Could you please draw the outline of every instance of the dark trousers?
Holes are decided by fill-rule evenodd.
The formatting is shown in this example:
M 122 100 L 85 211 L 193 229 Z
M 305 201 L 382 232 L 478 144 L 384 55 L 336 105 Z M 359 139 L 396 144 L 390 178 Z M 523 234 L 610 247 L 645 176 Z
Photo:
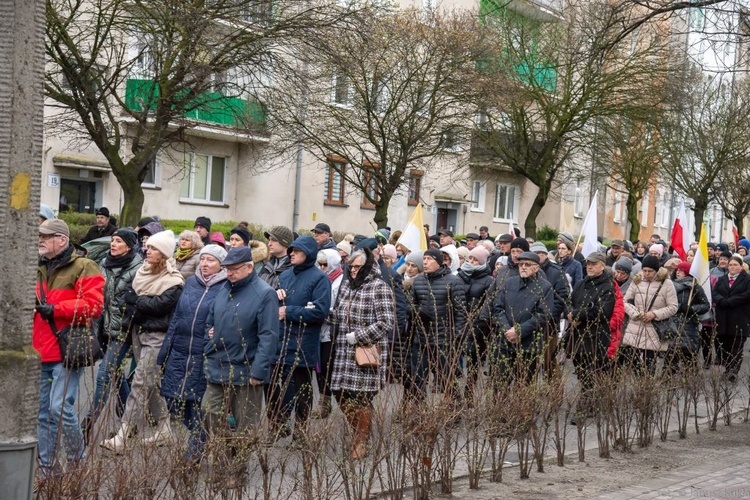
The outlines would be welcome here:
M 274 374 L 270 384 L 266 387 L 267 415 L 273 424 L 280 425 L 286 422 L 291 418 L 292 412 L 295 412 L 296 423 L 301 426 L 307 422 L 313 402 L 312 374 L 314 369 L 307 367 L 294 367 L 290 365 L 275 365 Z
M 334 354 L 334 341 L 322 342 L 320 345 L 320 368 L 317 374 L 316 379 L 318 389 L 321 395 L 331 396 L 332 394 L 330 389 L 332 370 L 333 366 L 332 366 Z
M 433 374 L 435 381 L 435 391 L 441 393 L 457 390 L 457 378 L 459 367 L 459 357 L 450 347 L 431 344 L 415 344 L 411 348 L 411 359 L 404 383 L 405 397 L 416 400 L 425 400 L 427 393 L 427 388 L 430 374 Z
M 747 338 L 745 335 L 731 335 L 725 336 L 716 336 L 715 340 L 716 354 L 717 354 L 716 363 L 724 366 L 727 374 L 738 375 L 743 359 L 743 347 Z
M 189 434 L 188 446 L 186 454 L 186 459 L 198 461 L 202 458 L 206 440 L 206 432 L 203 423 L 203 418 L 201 408 L 201 401 L 185 401 L 168 397 L 166 399 L 168 408 L 171 414 L 180 418 L 188 430 Z
M 698 362 L 699 356 L 697 350 L 686 347 L 678 347 L 670 346 L 670 348 L 665 355 L 663 375 L 681 374 L 679 373 L 693 369 L 694 364 Z
M 645 374 L 654 375 L 656 370 L 657 351 L 640 349 L 630 346 L 620 346 L 619 353 L 618 364 L 622 367 L 634 370 L 637 374 L 641 375 Z
M 702 351 L 704 367 L 708 368 L 715 360 L 713 353 L 713 349 L 716 342 L 715 335 L 715 327 L 712 325 L 706 325 L 704 324 L 700 333 L 701 352 Z
M 502 385 L 509 385 L 515 382 L 520 381 L 529 384 L 535 381 L 539 367 L 539 354 L 535 351 L 526 351 L 518 349 L 511 350 L 500 350 L 497 358 L 493 361 L 492 370 L 492 380 L 495 385 L 496 390 L 502 387 Z

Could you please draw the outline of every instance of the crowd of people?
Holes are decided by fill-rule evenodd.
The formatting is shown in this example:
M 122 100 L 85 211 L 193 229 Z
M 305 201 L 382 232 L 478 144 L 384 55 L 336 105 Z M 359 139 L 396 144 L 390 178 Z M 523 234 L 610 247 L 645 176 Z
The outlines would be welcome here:
M 742 360 L 742 349 L 749 332 L 750 279 L 746 259 L 750 240 L 710 245 L 712 301 L 690 273 L 693 247 L 683 263 L 656 234 L 647 242 L 614 241 L 584 257 L 572 234 L 561 232 L 553 249 L 515 233 L 491 237 L 486 226 L 458 241 L 449 228 L 432 235 L 425 226 L 427 250 L 411 249 L 399 243 L 400 232 L 381 227 L 374 235 L 347 235 L 337 243 L 328 224 L 319 223 L 305 236 L 278 225 L 263 233 L 266 243 L 255 239 L 246 224 L 237 225 L 228 235 L 211 231 L 211 219 L 198 216 L 193 229 L 176 235 L 155 218 L 143 218 L 135 228 L 113 228 L 106 208 L 102 208 L 90 233 L 110 233 L 111 241 L 107 254 L 98 264 L 78 254 L 66 224 L 43 210 L 40 215 L 37 296 L 33 340 L 42 362 L 38 430 L 40 479 L 59 474 L 62 452 L 56 449 L 59 434 L 69 468 L 80 462 L 87 446 L 95 444 L 120 455 L 134 438 L 156 446 L 174 439 L 169 415 L 182 422 L 190 434 L 185 461 L 194 466 L 203 460 L 208 436 L 226 437 L 228 460 L 242 452 L 230 436 L 256 430 L 267 420 L 271 442 L 291 435 L 291 446 L 303 446 L 309 420 L 328 418 L 336 401 L 352 434 L 352 459 L 367 456 L 375 396 L 388 383 L 404 385 L 400 416 L 426 399 L 430 390 L 441 394 L 447 405 L 472 404 L 480 376 L 486 372 L 490 387 L 533 382 L 538 377 L 559 375 L 560 352 L 571 360 L 581 387 L 579 407 L 584 417 L 595 409 L 591 396 L 597 374 L 618 367 L 653 376 L 663 358 L 662 373 L 675 373 L 690 366 L 723 365 L 723 378 L 735 383 Z M 79 425 L 74 409 L 81 370 L 64 367 L 57 332 L 72 324 L 91 325 L 104 348 L 89 409 Z M 111 393 L 116 394 L 115 409 L 121 423 L 114 434 L 100 441 L 95 430 Z M 146 418 L 155 428 L 148 437 L 140 424 Z

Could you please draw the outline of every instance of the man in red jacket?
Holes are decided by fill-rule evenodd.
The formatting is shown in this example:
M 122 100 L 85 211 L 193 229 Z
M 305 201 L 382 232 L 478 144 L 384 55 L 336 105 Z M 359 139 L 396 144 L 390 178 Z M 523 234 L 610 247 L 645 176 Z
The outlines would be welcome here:
M 59 219 L 48 219 L 39 226 L 39 262 L 36 287 L 37 304 L 34 316 L 32 341 L 41 358 L 41 369 L 37 434 L 38 432 L 39 479 L 45 479 L 58 471 L 56 451 L 56 444 L 61 431 L 69 469 L 83 458 L 84 449 L 83 439 L 74 406 L 78 391 L 80 370 L 71 370 L 64 367 L 56 332 L 70 325 L 88 324 L 102 312 L 104 279 L 97 265 L 91 260 L 78 256 L 69 239 L 70 234 L 67 224 Z

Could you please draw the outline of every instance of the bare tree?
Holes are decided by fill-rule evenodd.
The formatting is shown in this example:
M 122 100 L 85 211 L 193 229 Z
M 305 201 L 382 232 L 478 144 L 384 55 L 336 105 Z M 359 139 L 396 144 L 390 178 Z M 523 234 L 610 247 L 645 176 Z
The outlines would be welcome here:
M 678 189 L 693 200 L 694 221 L 703 221 L 704 212 L 713 198 L 721 199 L 723 203 L 732 202 L 727 192 L 717 193 L 714 189 L 721 173 L 735 172 L 750 159 L 750 137 L 747 133 L 750 123 L 750 101 L 746 86 L 735 82 L 731 75 L 717 76 L 703 74 L 697 67 L 688 67 L 680 77 L 674 78 L 668 92 L 668 107 L 660 123 L 660 156 L 663 168 Z M 700 224 L 696 222 L 696 239 L 698 239 Z
M 476 71 L 477 52 L 482 46 L 476 15 L 410 9 L 394 12 L 381 9 L 364 13 L 343 29 L 328 31 L 328 38 L 314 51 L 299 55 L 300 65 L 296 73 L 282 79 L 274 92 L 272 114 L 273 134 L 278 152 L 287 154 L 301 148 L 335 170 L 336 174 L 361 194 L 365 202 L 375 207 L 374 221 L 379 228 L 387 225 L 389 204 L 394 195 L 409 182 L 412 169 L 428 170 L 439 159 L 456 153 L 475 114 L 465 101 L 468 90 L 466 82 Z
M 607 188 L 626 196 L 625 204 L 629 229 L 629 240 L 636 241 L 639 237 L 641 225 L 638 215 L 638 207 L 646 192 L 656 183 L 661 166 L 658 157 L 659 152 L 657 135 L 655 131 L 654 121 L 644 116 L 636 117 L 616 117 L 604 119 L 598 123 L 597 138 L 594 146 L 597 159 L 594 163 L 594 176 L 606 179 Z
M 664 56 L 666 37 L 657 25 L 645 25 L 629 38 L 621 38 L 622 28 L 632 22 L 635 15 L 631 10 L 623 10 L 618 2 L 590 2 L 567 0 L 559 20 L 544 23 L 498 12 L 486 14 L 487 22 L 496 26 L 494 46 L 498 51 L 482 65 L 489 72 L 506 78 L 485 78 L 482 98 L 475 104 L 486 113 L 474 142 L 491 151 L 496 162 L 488 167 L 509 168 L 531 181 L 539 189 L 524 222 L 525 235 L 535 237 L 536 219 L 544 206 L 564 166 L 571 167 L 569 160 L 593 146 L 595 120 L 621 116 L 637 116 L 651 102 L 647 97 L 655 81 L 661 80 L 670 68 Z M 509 88 L 506 75 L 515 75 Z
M 125 195 L 121 216 L 124 224 L 134 224 L 140 216 L 144 199 L 141 183 L 160 149 L 188 140 L 185 133 L 207 115 L 221 115 L 224 127 L 249 132 L 263 131 L 265 110 L 258 100 L 264 77 L 282 58 L 280 49 L 301 42 L 310 43 L 316 29 L 334 24 L 349 14 L 324 2 L 301 0 L 119 0 L 46 0 L 47 24 L 45 46 L 48 61 L 45 84 L 46 97 L 58 108 L 50 123 L 55 130 L 63 126 L 65 134 L 94 143 L 108 161 Z

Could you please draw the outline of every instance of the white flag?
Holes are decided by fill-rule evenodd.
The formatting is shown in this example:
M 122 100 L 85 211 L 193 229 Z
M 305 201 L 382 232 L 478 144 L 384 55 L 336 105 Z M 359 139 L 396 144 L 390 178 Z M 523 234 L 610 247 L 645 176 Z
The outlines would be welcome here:
M 597 226 L 598 189 L 592 198 L 591 203 L 583 224 L 581 234 L 584 239 L 583 241 L 582 254 L 585 258 L 592 253 L 598 251 L 599 245 L 597 238 L 598 235 Z
M 698 248 L 691 265 L 690 273 L 696 280 L 698 285 L 701 286 L 706 294 L 709 304 L 712 300 L 710 277 L 706 230 L 705 225 L 702 224 Z

